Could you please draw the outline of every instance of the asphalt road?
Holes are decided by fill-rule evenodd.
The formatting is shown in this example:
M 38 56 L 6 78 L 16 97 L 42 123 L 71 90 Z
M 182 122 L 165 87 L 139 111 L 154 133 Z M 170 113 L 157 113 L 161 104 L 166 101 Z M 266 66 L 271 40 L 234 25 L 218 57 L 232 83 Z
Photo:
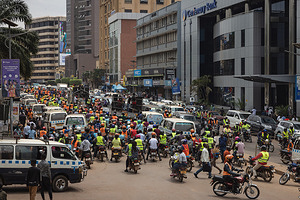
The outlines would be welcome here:
M 121 199 L 142 200 L 180 199 L 248 199 L 244 194 L 237 195 L 229 194 L 224 197 L 218 197 L 214 194 L 210 185 L 210 180 L 205 172 L 201 172 L 196 180 L 192 173 L 187 174 L 188 178 L 181 183 L 176 179 L 169 177 L 170 171 L 168 164 L 169 158 L 163 158 L 163 161 L 152 162 L 150 161 L 142 165 L 137 174 L 130 172 L 124 172 L 126 158 L 122 156 L 121 162 L 117 163 L 108 161 L 104 162 L 95 161 L 86 178 L 82 183 L 72 184 L 66 192 L 60 193 L 54 193 L 54 199 L 65 200 L 107 200 Z M 272 199 L 272 200 L 289 198 L 290 199 L 298 199 L 299 194 L 298 189 L 299 185 L 290 180 L 286 185 L 282 186 L 278 184 L 279 174 L 275 176 L 271 183 L 266 183 L 262 181 L 254 181 L 260 189 L 260 195 L 259 199 Z M 8 200 L 29 199 L 29 195 L 25 186 L 7 186 L 3 189 L 8 193 Z M 38 194 L 36 200 L 42 200 L 40 194 Z M 200 167 L 198 165 L 191 171 L 194 172 Z M 218 164 L 221 168 L 223 166 L 219 159 Z M 213 175 L 219 171 L 213 169 Z

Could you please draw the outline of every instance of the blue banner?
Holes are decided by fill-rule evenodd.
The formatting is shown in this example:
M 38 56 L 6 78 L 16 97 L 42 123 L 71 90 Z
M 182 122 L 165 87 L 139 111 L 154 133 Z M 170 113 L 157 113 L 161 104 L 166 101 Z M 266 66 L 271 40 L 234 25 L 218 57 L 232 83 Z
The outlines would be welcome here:
M 300 100 L 300 75 L 296 75 L 295 78 L 296 76 L 295 81 L 295 100 L 298 101 Z
M 180 92 L 180 83 L 178 78 L 174 79 L 172 81 L 172 94 L 175 95 L 180 94 L 181 90 Z
M 138 77 L 141 76 L 141 70 L 134 70 L 134 77 Z
M 2 59 L 2 96 L 5 97 L 19 97 L 20 95 L 20 60 L 18 59 Z
M 172 85 L 172 81 L 170 80 L 165 80 L 165 86 L 167 87 L 171 87 Z
M 147 87 L 152 87 L 153 85 L 153 80 L 151 79 L 144 79 L 144 86 Z

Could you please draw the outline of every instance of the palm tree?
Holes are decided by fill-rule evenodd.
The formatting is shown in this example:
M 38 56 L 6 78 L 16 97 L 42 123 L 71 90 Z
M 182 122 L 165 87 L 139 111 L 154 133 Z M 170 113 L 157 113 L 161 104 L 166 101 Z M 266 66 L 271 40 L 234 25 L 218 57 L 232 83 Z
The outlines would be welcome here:
M 204 75 L 199 78 L 192 81 L 191 90 L 192 91 L 196 93 L 198 97 L 198 99 L 201 99 L 206 101 L 207 104 L 208 102 L 209 95 L 212 90 L 209 86 L 211 83 L 211 76 L 207 75 Z
M 23 29 L 19 28 L 15 28 L 10 30 L 12 35 L 11 39 L 11 43 L 12 59 L 20 59 L 20 73 L 22 77 L 26 80 L 30 78 L 32 73 L 33 65 L 30 59 L 32 54 L 34 55 L 38 52 L 38 48 L 39 38 L 37 32 L 27 32 Z M 27 24 L 31 23 L 32 18 L 29 12 L 27 4 L 22 0 L 0 0 L 0 25 L 4 25 L 2 19 L 7 19 L 13 21 L 19 21 L 23 22 Z M 8 42 L 9 36 L 9 29 L 2 26 L 0 33 L 0 59 L 7 59 L 9 56 Z

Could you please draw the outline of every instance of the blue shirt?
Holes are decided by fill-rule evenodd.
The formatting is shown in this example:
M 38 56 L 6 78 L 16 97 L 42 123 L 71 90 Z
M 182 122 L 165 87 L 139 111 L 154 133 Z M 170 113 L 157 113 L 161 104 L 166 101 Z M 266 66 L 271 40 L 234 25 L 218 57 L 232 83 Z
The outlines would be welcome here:
M 221 136 L 219 139 L 219 143 L 220 149 L 226 149 L 227 143 L 227 138 L 225 137 L 222 138 Z
M 29 130 L 28 134 L 28 138 L 31 139 L 35 139 L 36 131 L 32 129 L 33 130 Z

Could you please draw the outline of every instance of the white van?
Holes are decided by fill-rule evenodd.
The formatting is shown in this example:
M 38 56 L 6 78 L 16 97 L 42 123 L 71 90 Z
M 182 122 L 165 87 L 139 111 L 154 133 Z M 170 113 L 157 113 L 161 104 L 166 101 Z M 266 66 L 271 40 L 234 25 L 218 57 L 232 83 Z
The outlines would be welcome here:
M 46 106 L 43 108 L 43 112 L 54 111 L 63 111 L 64 109 L 60 107 L 54 106 Z
M 0 140 L 0 181 L 3 185 L 20 184 L 26 184 L 26 178 L 28 170 L 30 166 L 31 160 L 36 160 L 38 164 L 41 160 L 41 154 L 44 153 L 46 154 L 46 160 L 50 165 L 51 169 L 52 183 L 53 190 L 59 192 L 65 191 L 68 187 L 68 183 L 78 183 L 84 180 L 84 176 L 88 174 L 83 164 L 66 145 L 53 141 L 26 139 L 14 140 L 10 139 L 8 140 Z
M 53 129 L 58 130 L 63 129 L 63 128 L 67 114 L 65 111 L 47 111 L 49 112 L 45 112 L 44 115 L 45 127 L 46 125 L 47 130 L 50 130 L 50 128 L 55 128 Z
M 30 107 L 35 104 L 38 104 L 38 101 L 35 99 L 25 99 L 24 102 L 25 107 Z
M 84 131 L 84 128 L 88 125 L 87 121 L 85 117 L 85 115 L 81 114 L 71 114 L 67 116 L 65 120 L 64 126 L 67 126 L 69 130 L 70 129 L 71 129 L 74 124 L 75 126 L 75 128 L 80 127 L 82 131 L 83 129 Z
M 32 107 L 32 111 L 34 115 L 34 118 L 42 116 L 43 110 L 46 105 L 44 104 L 33 104 Z
M 182 119 L 176 118 L 165 118 L 161 123 L 161 124 L 159 127 L 160 130 L 164 131 L 167 135 L 171 135 L 172 131 L 172 129 L 175 129 L 177 131 L 183 131 L 183 134 L 188 134 L 192 133 L 189 131 L 192 129 L 194 129 L 196 133 L 196 127 L 194 123 L 194 122 Z
M 176 112 L 184 112 L 184 108 L 179 106 L 167 106 L 165 107 L 173 116 L 175 113 Z
M 153 121 L 155 125 L 156 124 L 160 124 L 164 118 L 162 114 L 160 113 L 149 111 L 143 111 L 142 114 L 147 120 L 148 122 Z
M 242 120 L 245 120 L 252 114 L 249 112 L 234 110 L 229 110 L 226 115 L 226 116 L 230 121 L 230 127 L 234 127 L 236 123 L 241 123 Z

